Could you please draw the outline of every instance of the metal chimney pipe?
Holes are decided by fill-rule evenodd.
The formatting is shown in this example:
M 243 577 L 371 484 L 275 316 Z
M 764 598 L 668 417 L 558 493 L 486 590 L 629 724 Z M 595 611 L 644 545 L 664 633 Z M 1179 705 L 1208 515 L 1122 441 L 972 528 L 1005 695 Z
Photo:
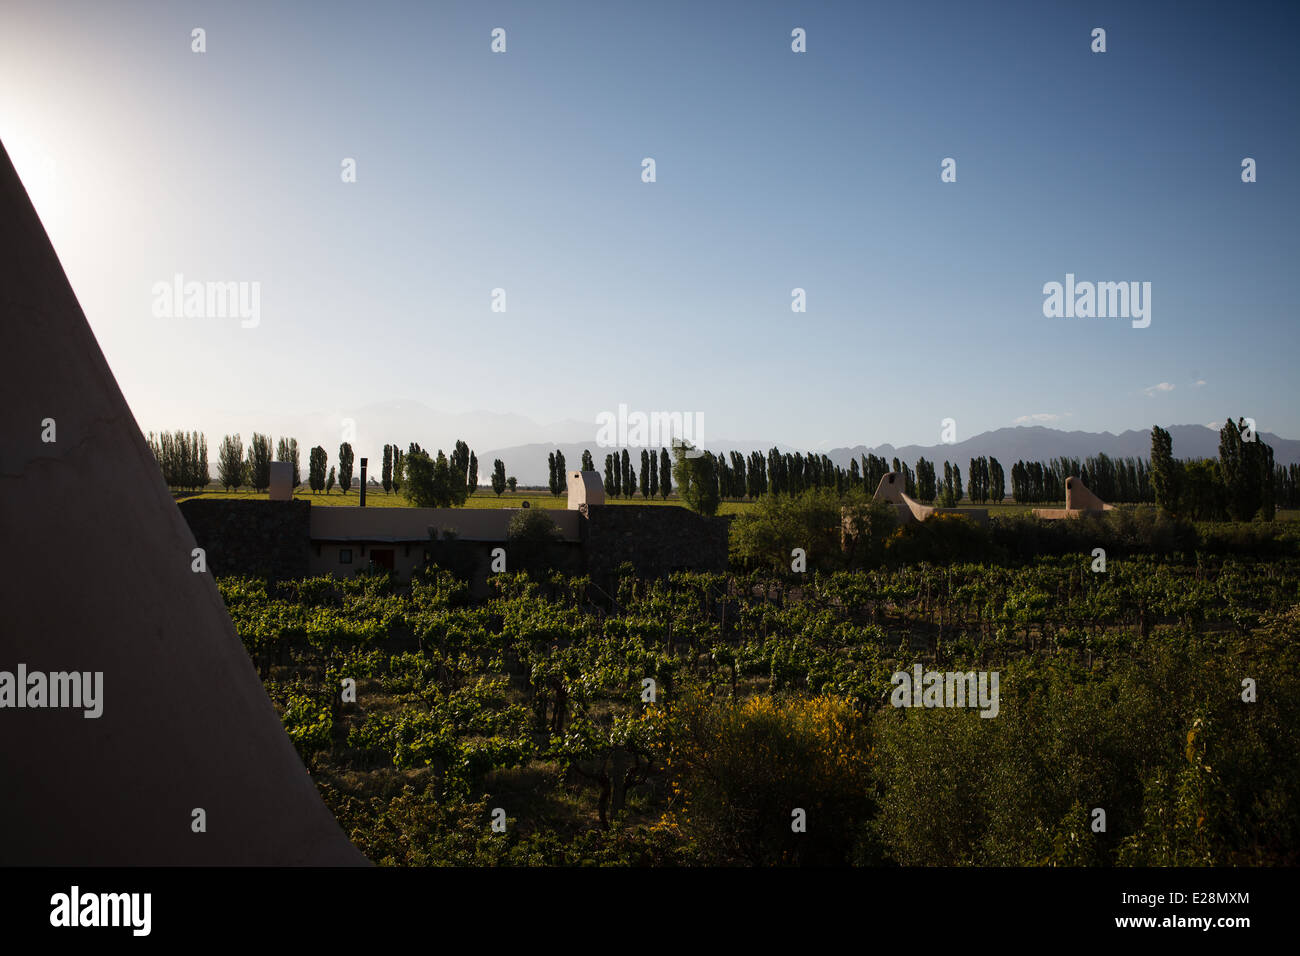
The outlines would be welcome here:
M 368 459 L 363 457 L 360 461 L 360 500 L 359 507 L 365 507 L 366 499 L 367 471 L 367 465 Z

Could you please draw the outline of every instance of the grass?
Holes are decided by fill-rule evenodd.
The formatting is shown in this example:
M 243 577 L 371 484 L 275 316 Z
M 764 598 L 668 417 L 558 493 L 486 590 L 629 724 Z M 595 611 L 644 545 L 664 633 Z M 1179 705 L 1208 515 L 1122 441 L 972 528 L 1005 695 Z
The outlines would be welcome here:
M 505 492 L 499 497 L 489 490 L 481 489 L 470 497 L 464 507 L 483 509 L 520 508 L 526 500 L 531 508 L 565 510 L 568 504 L 567 494 L 552 496 L 544 492 L 529 491 Z M 303 486 L 294 491 L 294 499 L 311 501 L 315 506 L 359 507 L 359 496 L 355 488 L 345 495 L 336 487 L 333 491 L 316 494 Z M 267 493 L 243 489 L 229 492 L 214 484 L 199 492 L 185 491 L 172 491 L 178 501 L 195 498 L 247 500 L 267 500 Z M 387 493 L 380 489 L 371 488 L 367 492 L 366 507 L 411 507 L 411 503 L 401 494 Z M 681 500 L 674 495 L 665 500 L 658 498 L 648 501 L 638 495 L 634 498 L 608 499 L 610 504 L 682 505 Z M 718 514 L 731 514 L 742 513 L 750 506 L 750 502 L 741 500 L 728 500 L 721 503 Z
M 567 495 L 552 496 L 545 492 L 529 491 L 505 492 L 499 497 L 488 489 L 481 489 L 471 496 L 465 507 L 483 509 L 520 508 L 526 500 L 531 508 L 567 509 Z M 1009 500 L 999 503 L 974 504 L 964 499 L 958 506 L 987 509 L 991 517 L 1026 513 L 1035 508 L 1064 508 L 1064 502 L 1018 503 Z M 295 499 L 308 500 L 319 506 L 358 507 L 359 497 L 355 488 L 345 495 L 336 488 L 331 492 L 316 494 L 301 486 L 294 493 Z M 178 501 L 198 497 L 217 499 L 267 500 L 267 493 L 244 489 L 228 492 L 213 483 L 201 492 L 172 491 Z M 401 494 L 386 493 L 380 488 L 367 491 L 367 507 L 411 507 L 410 502 Z M 647 501 L 638 495 L 632 499 L 620 498 L 608 500 L 610 504 L 684 505 L 675 494 L 666 500 L 659 498 Z M 749 500 L 722 500 L 718 510 L 719 515 L 743 514 L 753 505 Z M 1300 510 L 1279 510 L 1276 517 L 1279 521 L 1300 521 Z

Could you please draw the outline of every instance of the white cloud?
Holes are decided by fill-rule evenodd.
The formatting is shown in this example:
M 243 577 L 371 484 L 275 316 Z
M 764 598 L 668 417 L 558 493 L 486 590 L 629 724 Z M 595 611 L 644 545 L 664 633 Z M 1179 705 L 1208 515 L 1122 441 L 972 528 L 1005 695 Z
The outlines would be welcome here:
M 1175 385 L 1167 382 L 1161 382 L 1161 383 L 1142 389 L 1148 397 L 1152 397 L 1159 392 L 1168 392 L 1175 389 Z
M 1193 387 L 1202 387 L 1208 384 L 1204 379 L 1199 379 L 1193 383 Z
M 1056 422 L 1065 416 L 1054 413 L 1035 413 L 1037 414 L 1023 415 L 1015 419 L 1013 424 L 1020 425 L 1035 423 Z

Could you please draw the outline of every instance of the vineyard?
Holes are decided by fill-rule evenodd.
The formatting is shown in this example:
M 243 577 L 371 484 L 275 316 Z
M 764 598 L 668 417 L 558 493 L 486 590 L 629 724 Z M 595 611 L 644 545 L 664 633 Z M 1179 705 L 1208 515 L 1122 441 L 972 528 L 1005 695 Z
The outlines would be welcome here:
M 761 571 L 642 580 L 627 572 L 606 588 L 579 576 L 496 575 L 489 600 L 471 603 L 464 583 L 437 567 L 408 583 L 377 574 L 278 583 L 228 578 L 218 582 L 238 632 L 317 785 L 352 841 L 374 862 L 393 865 L 688 864 L 1053 865 L 1295 864 L 1300 832 L 1300 558 L 1195 555 L 1174 560 L 1142 555 L 1114 559 L 1098 574 L 1086 555 L 1070 554 L 1014 564 L 951 564 L 796 574 Z M 891 674 L 919 665 L 945 671 L 997 671 L 1001 708 L 995 720 L 968 709 L 892 707 Z

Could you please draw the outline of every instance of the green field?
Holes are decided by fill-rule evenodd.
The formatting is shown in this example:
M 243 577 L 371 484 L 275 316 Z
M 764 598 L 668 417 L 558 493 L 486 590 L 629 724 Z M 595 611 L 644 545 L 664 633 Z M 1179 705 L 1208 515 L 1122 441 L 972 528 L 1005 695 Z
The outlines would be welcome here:
M 520 508 L 526 500 L 532 508 L 567 509 L 567 495 L 552 496 L 544 492 L 529 491 L 507 492 L 498 497 L 489 490 L 480 490 L 470 497 L 465 508 Z M 355 489 L 345 495 L 336 488 L 330 493 L 314 493 L 300 486 L 294 493 L 295 499 L 310 501 L 319 506 L 358 507 L 359 495 Z M 211 499 L 267 500 L 268 493 L 242 489 L 230 493 L 213 484 L 202 492 L 172 491 L 178 501 L 199 497 Z M 402 495 L 372 489 L 367 491 L 366 507 L 411 507 L 410 502 Z M 657 498 L 648 501 L 638 496 L 634 498 L 609 499 L 610 504 L 682 505 L 681 500 L 673 494 L 666 500 Z M 718 514 L 741 513 L 749 507 L 750 502 L 742 500 L 725 500 L 720 505 Z
M 552 496 L 544 492 L 530 491 L 506 492 L 499 497 L 487 489 L 481 489 L 471 496 L 465 507 L 474 508 L 520 508 L 526 500 L 531 508 L 567 509 L 567 495 Z M 318 506 L 357 507 L 360 498 L 355 489 L 345 495 L 336 488 L 331 492 L 316 494 L 301 486 L 293 493 L 296 499 L 311 501 Z M 201 492 L 172 490 L 178 501 L 198 497 L 217 499 L 267 500 L 267 493 L 245 489 L 229 492 L 213 484 Z M 960 506 L 987 509 L 991 517 L 1013 515 L 1027 512 L 1035 508 L 1062 508 L 1065 502 L 1021 503 L 1008 500 L 1001 503 L 974 505 L 964 500 Z M 410 502 L 402 495 L 372 489 L 367 492 L 367 507 L 411 507 Z M 629 499 L 624 498 L 608 499 L 610 504 L 682 505 L 681 500 L 674 494 L 666 500 L 657 498 L 647 501 L 639 496 Z M 752 502 L 744 499 L 726 499 L 720 503 L 718 515 L 743 514 L 752 506 Z M 1300 520 L 1300 510 L 1286 510 L 1278 509 L 1277 520 L 1287 521 Z

